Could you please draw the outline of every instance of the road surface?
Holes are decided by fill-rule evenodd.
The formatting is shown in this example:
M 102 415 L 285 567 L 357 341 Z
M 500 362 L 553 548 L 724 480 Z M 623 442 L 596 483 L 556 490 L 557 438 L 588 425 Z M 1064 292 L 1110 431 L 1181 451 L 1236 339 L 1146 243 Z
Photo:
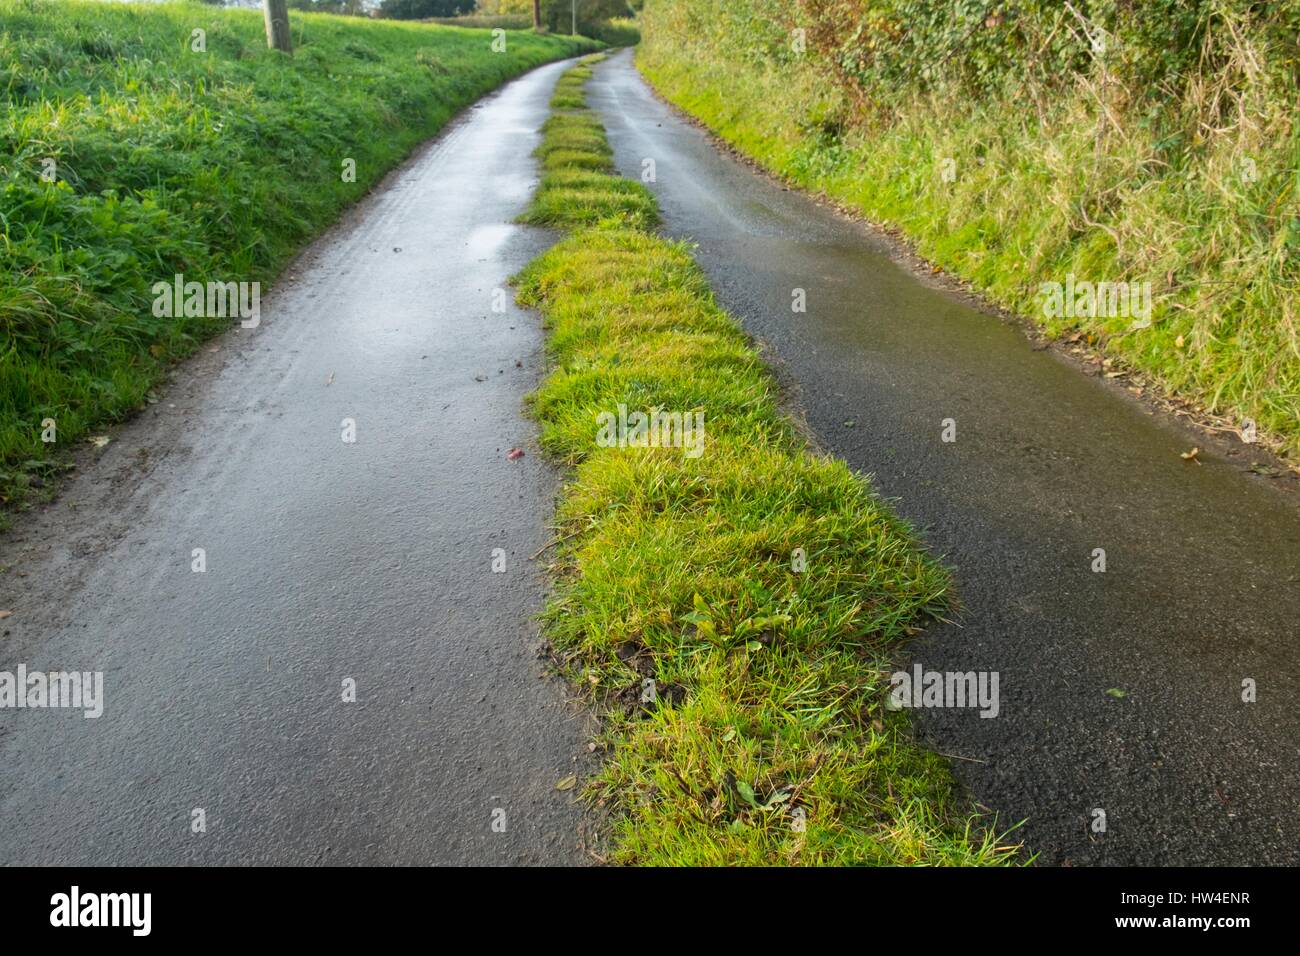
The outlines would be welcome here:
M 579 767 L 586 727 L 556 682 L 541 680 L 533 620 L 545 587 L 527 558 L 545 544 L 556 479 L 535 454 L 519 402 L 539 378 L 541 335 L 534 315 L 493 311 L 494 292 L 551 238 L 510 224 L 535 184 L 534 144 L 560 64 L 539 69 L 485 100 L 407 164 L 289 270 L 254 330 L 234 330 L 180 371 L 157 405 L 122 430 L 51 507 L 22 518 L 0 542 L 0 669 L 103 671 L 104 716 L 89 720 L 72 711 L 0 710 L 0 863 L 344 863 L 581 862 L 583 816 L 555 783 Z M 868 229 L 747 169 L 655 98 L 623 53 L 598 67 L 590 92 L 627 176 L 654 157 L 667 232 L 699 242 L 698 256 L 724 302 L 763 342 L 820 443 L 867 473 L 955 570 L 964 608 L 954 624 L 932 628 L 909 649 L 926 670 L 999 672 L 1000 716 L 950 708 L 922 712 L 921 735 L 956 760 L 960 780 L 1007 825 L 1026 818 L 1022 835 L 1045 863 L 1300 863 L 1300 669 L 1295 648 L 1300 532 L 1295 501 L 1231 460 L 1250 450 L 1207 442 L 1032 344 L 1016 329 L 915 278 Z M 808 313 L 791 313 L 792 289 L 806 289 Z M 1195 443 L 1207 449 L 1198 465 L 1179 456 Z M 943 419 L 955 421 L 957 441 L 941 441 Z M 355 421 L 356 443 L 342 441 L 343 419 Z M 1106 572 L 1093 572 L 1095 548 L 1106 549 Z M 493 548 L 504 550 L 506 572 L 493 573 Z M 1256 683 L 1257 701 L 1242 702 L 1243 680 Z
M 557 479 L 535 452 L 520 400 L 540 379 L 542 334 L 535 316 L 516 310 L 511 295 L 493 295 L 553 237 L 512 224 L 537 182 L 533 150 L 561 64 L 549 64 L 478 104 L 392 176 L 297 263 L 263 306 L 261 328 L 231 331 L 181 370 L 155 406 L 117 434 L 99 461 L 84 468 L 53 507 L 20 519 L 0 543 L 0 607 L 15 612 L 0 625 L 0 669 L 103 671 L 105 703 L 98 720 L 67 710 L 0 710 L 0 864 L 402 864 L 582 862 L 582 818 L 571 793 L 554 789 L 585 750 L 586 728 L 557 681 L 543 681 L 534 620 L 545 586 L 530 556 L 545 544 Z M 344 442 L 344 419 L 355 421 L 355 443 Z M 194 549 L 203 549 L 206 571 L 194 571 Z M 499 547 L 506 570 L 491 570 Z
M 767 348 L 821 444 L 874 480 L 955 571 L 964 610 L 954 625 L 932 628 L 910 648 L 913 660 L 932 672 L 998 671 L 1001 714 L 986 720 L 974 709 L 922 710 L 923 737 L 956 760 L 958 776 L 1006 824 L 1028 819 L 1021 833 L 1045 864 L 1300 864 L 1300 523 L 1295 498 L 1244 472 L 1227 454 L 1249 462 L 1249 447 L 1217 445 L 1196 464 L 1179 456 L 1206 439 L 1151 414 L 1120 392 L 1034 345 L 1017 328 L 915 278 L 869 229 L 778 185 L 715 148 L 709 137 L 655 97 L 624 52 L 597 67 L 588 100 L 606 125 L 621 173 L 637 178 L 652 157 L 666 232 L 698 242 L 697 256 L 722 301 Z M 792 289 L 806 290 L 807 314 L 792 313 Z M 954 419 L 956 441 L 942 442 L 943 420 Z M 1245 680 L 1255 681 L 1257 702 L 1242 702 Z M 1106 571 L 1092 571 L 1098 548 L 1106 553 Z

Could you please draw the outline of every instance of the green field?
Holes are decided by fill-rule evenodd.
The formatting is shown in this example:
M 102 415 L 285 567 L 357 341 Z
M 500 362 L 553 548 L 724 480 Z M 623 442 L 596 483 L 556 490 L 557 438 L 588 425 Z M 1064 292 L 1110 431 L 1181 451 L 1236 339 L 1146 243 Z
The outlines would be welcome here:
M 1300 454 L 1300 124 L 1296 124 L 1298 5 L 1224 0 L 1135 0 L 1129 4 L 1039 2 L 962 6 L 942 0 L 798 0 L 650 0 L 643 15 L 638 65 L 659 91 L 753 159 L 799 186 L 827 195 L 908 236 L 924 256 L 1050 332 L 1106 356 L 1108 369 L 1129 371 L 1132 385 L 1190 402 L 1234 430 L 1253 419 L 1265 441 L 1283 453 Z M 1150 283 L 1151 316 L 1044 314 L 1043 283 L 1066 283 L 1070 275 L 1091 283 Z
M 547 172 L 525 220 L 571 231 L 517 277 L 520 302 L 542 310 L 553 371 L 530 400 L 546 452 L 574 467 L 557 511 L 557 588 L 545 615 L 546 632 L 570 677 L 603 708 L 607 763 L 587 793 L 614 813 L 611 861 L 647 865 L 992 864 L 1013 862 L 1017 848 L 996 836 L 957 793 L 943 758 L 916 746 L 906 712 L 886 707 L 892 658 L 902 640 L 950 606 L 947 572 L 919 550 L 911 533 L 845 464 L 812 451 L 779 409 L 775 381 L 733 318 L 718 306 L 687 245 L 656 236 L 657 204 L 643 185 L 614 174 L 604 128 L 583 101 L 589 68 L 580 65 L 560 80 L 538 153 Z M 622 410 L 682 417 L 655 441 L 615 443 L 612 419 Z
M 269 283 L 293 254 L 457 111 L 506 80 L 536 65 L 598 47 L 592 40 L 510 33 L 505 53 L 493 53 L 485 32 L 439 26 L 292 13 L 293 58 L 266 50 L 262 13 L 187 3 L 163 5 L 0 0 L 0 217 L 5 253 L 0 269 L 0 500 L 25 501 L 59 466 L 58 450 L 140 407 L 169 365 L 231 322 L 227 319 L 155 317 L 151 287 L 180 273 L 189 281 Z M 56 420 L 57 444 L 41 441 L 44 419 Z M 355 162 L 355 182 L 344 181 L 346 160 Z M 203 30 L 204 51 L 194 50 L 194 30 Z

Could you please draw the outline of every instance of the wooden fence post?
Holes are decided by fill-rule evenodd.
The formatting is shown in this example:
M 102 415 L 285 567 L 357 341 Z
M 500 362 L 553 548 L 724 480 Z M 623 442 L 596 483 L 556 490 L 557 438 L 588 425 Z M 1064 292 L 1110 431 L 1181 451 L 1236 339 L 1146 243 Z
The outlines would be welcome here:
M 265 21 L 268 47 L 279 50 L 287 54 L 292 55 L 292 47 L 287 7 L 287 0 L 265 0 L 264 5 Z

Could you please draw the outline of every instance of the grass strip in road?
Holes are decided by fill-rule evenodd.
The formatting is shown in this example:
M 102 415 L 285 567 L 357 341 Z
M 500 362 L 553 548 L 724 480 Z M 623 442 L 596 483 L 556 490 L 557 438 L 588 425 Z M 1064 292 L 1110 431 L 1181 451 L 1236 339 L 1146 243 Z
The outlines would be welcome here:
M 892 657 L 902 640 L 948 606 L 950 580 L 857 474 L 811 448 L 779 410 L 775 381 L 735 321 L 718 306 L 687 245 L 655 235 L 656 201 L 642 185 L 615 175 L 602 126 L 581 97 L 586 64 L 567 74 L 538 152 L 546 171 L 526 220 L 571 231 L 516 277 L 519 300 L 544 315 L 552 371 L 530 400 L 544 450 L 573 468 L 558 508 L 557 586 L 544 616 L 545 631 L 565 669 L 602 707 L 607 761 L 586 792 L 613 813 L 611 861 L 640 864 L 990 864 L 1012 862 L 1016 850 L 981 825 L 955 790 L 946 762 L 914 743 L 906 713 L 886 708 Z M 624 412 L 681 414 L 680 446 L 612 442 Z

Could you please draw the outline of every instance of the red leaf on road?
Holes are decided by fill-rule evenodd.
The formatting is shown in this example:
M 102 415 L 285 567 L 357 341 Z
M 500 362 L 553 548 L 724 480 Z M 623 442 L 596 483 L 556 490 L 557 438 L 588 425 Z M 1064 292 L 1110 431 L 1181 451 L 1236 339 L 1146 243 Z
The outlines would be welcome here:
M 519 448 L 512 448 L 507 455 L 507 460 L 515 460 L 524 457 L 524 451 Z

